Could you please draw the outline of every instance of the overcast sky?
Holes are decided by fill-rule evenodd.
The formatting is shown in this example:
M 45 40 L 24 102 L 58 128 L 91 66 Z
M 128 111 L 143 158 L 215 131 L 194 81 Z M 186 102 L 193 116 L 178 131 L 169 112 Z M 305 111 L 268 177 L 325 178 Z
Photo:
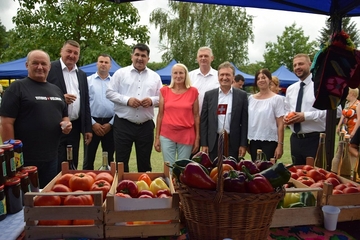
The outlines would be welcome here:
M 292 12 L 271 10 L 250 8 L 246 8 L 247 13 L 254 16 L 253 26 L 253 30 L 255 38 L 254 43 L 249 43 L 249 56 L 250 62 L 263 61 L 263 55 L 266 42 L 277 42 L 277 36 L 281 36 L 286 27 L 296 23 L 297 28 L 301 27 L 304 30 L 305 36 L 310 36 L 310 40 L 315 40 L 319 35 L 321 28 L 325 26 L 325 22 L 328 18 L 327 16 Z M 149 25 L 149 18 L 150 12 L 157 8 L 166 8 L 168 0 L 146 0 L 142 1 L 134 2 L 133 5 L 138 8 L 141 19 L 140 23 L 149 26 L 151 35 L 150 42 L 151 53 L 150 55 L 151 61 L 161 62 L 161 53 L 159 53 L 158 44 L 158 30 L 155 29 L 153 25 Z M 12 17 L 16 15 L 18 3 L 13 0 L 0 0 L 0 17 L 2 24 L 6 27 L 7 31 L 15 26 L 12 22 Z M 360 29 L 360 17 L 352 18 L 352 20 L 357 24 L 357 28 Z M 196 54 L 194 53 L 194 59 Z

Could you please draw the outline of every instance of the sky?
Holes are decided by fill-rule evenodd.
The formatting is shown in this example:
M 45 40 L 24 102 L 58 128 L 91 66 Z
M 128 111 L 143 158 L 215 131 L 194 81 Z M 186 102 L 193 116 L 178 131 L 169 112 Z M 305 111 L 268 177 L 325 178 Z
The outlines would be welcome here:
M 329 17 L 322 15 L 301 13 L 282 11 L 251 8 L 246 8 L 247 14 L 254 16 L 253 24 L 254 42 L 249 44 L 249 59 L 251 64 L 257 61 L 263 61 L 263 56 L 265 49 L 265 43 L 270 42 L 277 43 L 277 37 L 282 35 L 286 27 L 290 26 L 295 22 L 297 28 L 302 28 L 305 36 L 310 36 L 310 41 L 315 40 L 320 36 L 319 32 L 325 26 L 325 22 Z M 158 48 L 159 43 L 158 31 L 154 26 L 149 24 L 149 16 L 152 11 L 157 8 L 166 8 L 167 6 L 168 0 L 147 0 L 135 2 L 133 4 L 138 10 L 141 17 L 140 24 L 148 25 L 150 32 L 150 41 L 149 46 L 151 50 L 150 57 L 150 61 L 161 62 L 161 53 Z M 7 31 L 15 26 L 12 22 L 12 17 L 16 15 L 17 9 L 19 7 L 18 3 L 13 0 L 0 0 L 0 17 L 2 24 L 6 27 Z M 360 17 L 353 17 L 352 20 L 357 24 L 357 28 L 360 29 Z M 197 54 L 194 53 L 194 60 Z

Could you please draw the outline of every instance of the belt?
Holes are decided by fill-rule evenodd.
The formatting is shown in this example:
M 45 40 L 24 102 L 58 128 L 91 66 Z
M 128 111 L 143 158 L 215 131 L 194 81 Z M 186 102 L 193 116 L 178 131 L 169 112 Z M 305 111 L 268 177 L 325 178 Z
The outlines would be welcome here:
M 313 132 L 309 133 L 293 133 L 291 134 L 297 138 L 301 139 L 313 137 L 321 135 L 320 134 L 320 132 Z
M 124 118 L 120 118 L 118 119 L 125 120 L 130 123 L 137 125 L 141 125 L 146 123 L 150 121 L 151 120 L 147 120 L 143 122 L 134 122 L 130 120 Z

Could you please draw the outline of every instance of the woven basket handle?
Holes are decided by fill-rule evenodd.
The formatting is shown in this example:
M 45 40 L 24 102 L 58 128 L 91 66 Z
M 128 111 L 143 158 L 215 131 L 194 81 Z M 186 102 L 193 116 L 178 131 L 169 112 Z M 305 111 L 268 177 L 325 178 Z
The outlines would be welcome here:
M 220 135 L 219 133 L 218 144 L 218 161 L 217 165 L 218 171 L 217 184 L 216 189 L 216 193 L 214 201 L 217 201 L 215 202 L 220 203 L 222 198 L 223 192 L 223 157 L 225 153 L 226 155 L 224 156 L 228 156 L 228 135 L 226 131 L 224 129 Z

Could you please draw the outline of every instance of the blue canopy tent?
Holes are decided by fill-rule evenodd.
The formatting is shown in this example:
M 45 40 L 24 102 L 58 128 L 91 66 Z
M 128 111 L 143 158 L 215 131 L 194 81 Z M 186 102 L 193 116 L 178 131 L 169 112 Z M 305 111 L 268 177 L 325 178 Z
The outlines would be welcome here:
M 272 73 L 272 76 L 277 76 L 279 79 L 280 83 L 280 87 L 284 87 L 286 88 L 290 85 L 298 81 L 299 81 L 298 77 L 292 72 L 288 70 L 285 66 L 281 65 L 276 71 Z
M 79 67 L 81 70 L 85 72 L 88 77 L 96 72 L 97 72 L 97 62 L 96 62 L 94 63 L 93 63 Z M 109 73 L 112 76 L 115 72 L 117 70 L 121 68 L 121 66 L 117 64 L 114 60 L 114 59 L 111 58 L 111 67 Z
M 174 58 L 167 66 L 163 68 L 156 71 L 160 76 L 163 84 L 165 84 L 169 85 L 171 81 L 171 70 L 172 68 L 177 62 Z
M 28 74 L 28 72 L 25 65 L 27 57 L 20 59 L 4 63 L 0 64 L 0 79 L 18 79 L 26 77 Z
M 255 84 L 254 83 L 254 79 L 256 78 L 252 75 L 245 73 L 241 71 L 231 62 L 232 66 L 233 65 L 235 69 L 235 75 L 241 74 L 244 78 L 245 80 L 245 84 L 243 85 L 248 86 Z

